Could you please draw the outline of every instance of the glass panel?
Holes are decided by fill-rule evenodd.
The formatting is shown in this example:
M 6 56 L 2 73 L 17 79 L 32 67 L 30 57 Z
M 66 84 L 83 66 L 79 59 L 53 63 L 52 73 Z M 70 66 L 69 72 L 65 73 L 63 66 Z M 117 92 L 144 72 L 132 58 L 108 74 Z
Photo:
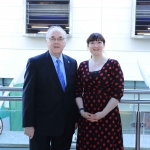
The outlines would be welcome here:
M 129 100 L 138 100 L 138 94 L 124 94 L 122 98 L 122 99 Z M 140 100 L 150 100 L 150 94 L 140 94 Z
M 119 103 L 119 107 L 120 111 L 132 111 L 130 112 L 135 111 L 139 108 L 138 107 L 136 104 L 127 104 Z
M 0 96 L 2 96 L 3 92 L 4 91 L 0 91 Z M 0 87 L 2 87 L 1 84 Z
M 139 149 L 144 150 L 150 150 L 150 112 L 141 112 L 141 123 L 143 123 L 143 128 L 141 128 L 141 136 L 140 134 L 141 138 L 141 141 L 140 142 L 141 148 Z
M 3 146 L 8 147 L 13 146 L 17 146 L 22 144 L 23 146 L 27 147 L 29 142 L 29 138 L 25 135 L 24 136 L 22 125 L 22 102 L 20 101 L 6 101 L 2 103 L 0 109 L 0 117 L 2 118 L 3 126 L 3 130 L 1 135 L 0 136 L 0 148 L 3 144 Z M 0 102 L 2 102 L 1 100 Z
M 3 124 L 3 131 L 1 135 L 0 136 L 0 145 L 3 143 L 11 144 L 15 144 L 13 142 L 18 143 L 19 140 L 21 144 L 25 144 L 27 147 L 29 142 L 28 137 L 23 134 L 22 121 L 22 102 L 20 101 L 13 101 L 11 102 L 3 102 L 1 106 L 0 107 L 0 117 L 2 118 Z M 136 112 L 138 109 L 138 105 L 134 104 L 125 104 L 119 103 L 119 107 L 121 116 L 123 131 L 123 137 L 125 150 L 131 150 L 135 149 L 135 127 L 131 127 L 131 125 L 135 125 L 136 116 Z M 143 104 L 139 106 L 141 113 L 141 122 L 145 123 L 145 127 L 141 128 L 141 141 L 140 146 L 141 144 L 141 150 L 150 150 L 150 146 L 149 142 L 150 136 L 150 108 L 150 104 Z M 20 92 L 10 92 L 11 97 L 12 96 L 20 96 L 23 94 Z M 73 140 L 72 147 L 75 148 L 76 140 L 76 134 L 74 134 Z M 148 96 L 147 94 L 147 100 L 148 98 L 149 94 Z M 18 141 L 16 142 L 16 138 Z
M 144 81 L 125 81 L 124 84 L 124 88 L 127 89 L 143 89 L 141 90 L 145 89 L 149 89 L 148 88 L 145 83 Z
M 134 148 L 135 148 L 135 127 L 131 127 L 131 125 L 135 126 L 134 125 L 136 119 L 136 115 L 137 105 L 127 104 L 121 104 L 120 102 L 119 106 L 121 117 L 122 123 L 123 135 L 123 139 L 125 150 L 130 150 Z
M 139 100 L 150 100 L 150 94 L 140 94 L 140 96 Z M 138 100 L 138 94 L 132 94 L 134 95 L 134 99 L 137 100 Z M 132 99 L 131 98 L 131 100 L 132 100 Z
M 0 87 L 2 84 L 2 78 L 0 78 Z
M 140 97 L 141 100 L 150 100 L 150 94 L 141 94 Z
M 150 111 L 150 104 L 140 104 L 140 107 L 139 108 L 141 112 L 144 111 Z
M 6 102 L 7 104 L 6 105 L 7 107 L 9 103 L 9 109 L 8 107 L 6 108 L 5 106 L 5 101 L 0 108 L 0 117 L 2 118 L 3 126 L 3 130 L 1 135 L 0 136 L 0 150 L 2 145 L 4 147 L 18 147 L 18 150 L 19 150 L 23 149 L 20 147 L 29 147 L 29 139 L 25 134 L 24 136 L 22 125 L 22 102 L 20 101 L 14 101 L 12 102 Z M 73 137 L 73 139 L 71 147 L 72 150 L 76 148 L 76 131 Z M 26 148 L 26 150 L 29 150 L 29 148 Z M 10 148 L 12 149 L 14 148 Z
M 148 89 L 148 88 L 145 83 L 146 82 L 140 81 L 136 81 L 136 89 Z
M 123 99 L 128 100 L 132 100 L 137 98 L 138 97 L 134 94 L 124 94 L 122 98 Z
M 0 108 L 0 117 L 2 118 L 3 122 L 3 131 L 23 131 L 22 124 L 22 102 L 20 101 L 14 101 L 10 102 L 6 101 L 4 102 L 3 102 Z
M 9 85 L 13 79 L 11 78 L 4 78 L 4 86 L 9 86 Z
M 124 88 L 127 89 L 134 89 L 134 81 L 125 81 L 124 84 Z

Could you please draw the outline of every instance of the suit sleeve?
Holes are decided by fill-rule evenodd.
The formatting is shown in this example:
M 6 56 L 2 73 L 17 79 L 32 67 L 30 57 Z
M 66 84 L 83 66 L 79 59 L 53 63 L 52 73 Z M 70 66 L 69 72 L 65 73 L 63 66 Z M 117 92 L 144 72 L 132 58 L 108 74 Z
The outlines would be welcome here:
M 23 95 L 22 98 L 23 104 L 22 102 L 23 106 L 23 111 L 22 109 L 23 117 L 23 127 L 29 127 L 33 126 L 34 128 L 35 124 L 35 95 L 36 79 L 36 72 L 35 65 L 33 61 L 34 60 L 29 59 L 26 67 L 26 71 L 24 77 Z
M 119 62 L 115 60 L 113 66 L 112 76 L 113 80 L 112 82 L 113 86 L 112 86 L 113 88 L 112 93 L 112 97 L 120 101 L 123 95 L 124 89 L 124 76 L 121 68 L 119 63 L 117 63 Z

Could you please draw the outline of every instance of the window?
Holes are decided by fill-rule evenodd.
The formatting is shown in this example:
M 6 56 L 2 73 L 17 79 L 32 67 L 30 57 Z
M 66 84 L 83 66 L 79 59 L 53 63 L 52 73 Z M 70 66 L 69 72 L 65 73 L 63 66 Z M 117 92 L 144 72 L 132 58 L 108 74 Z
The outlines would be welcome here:
M 132 37 L 135 38 L 150 38 L 150 0 L 134 0 L 134 6 L 132 8 L 133 10 L 132 15 L 133 13 L 132 20 Z
M 25 19 L 24 26 L 25 24 L 24 30 L 24 34 L 25 36 L 44 37 L 47 30 L 50 26 L 56 25 L 60 26 L 66 31 L 68 35 L 71 34 L 70 27 L 70 17 L 71 19 L 70 10 L 70 0 L 26 0 L 25 15 L 26 13 Z

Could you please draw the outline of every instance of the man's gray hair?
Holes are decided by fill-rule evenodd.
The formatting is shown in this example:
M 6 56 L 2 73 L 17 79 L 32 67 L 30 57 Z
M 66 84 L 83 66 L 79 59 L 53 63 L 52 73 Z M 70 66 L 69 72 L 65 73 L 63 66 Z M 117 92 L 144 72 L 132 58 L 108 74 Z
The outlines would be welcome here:
M 64 34 L 64 38 L 67 38 L 67 33 L 66 32 L 62 27 L 58 26 L 51 26 L 47 31 L 46 36 L 46 40 L 50 39 L 49 38 L 49 36 L 53 30 L 63 31 L 61 32 Z

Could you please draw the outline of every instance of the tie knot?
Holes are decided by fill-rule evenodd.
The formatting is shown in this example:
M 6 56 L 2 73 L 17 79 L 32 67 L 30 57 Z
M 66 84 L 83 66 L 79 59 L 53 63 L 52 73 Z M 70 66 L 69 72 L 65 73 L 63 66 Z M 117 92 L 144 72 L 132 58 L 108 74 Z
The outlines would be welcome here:
M 59 65 L 61 61 L 58 59 L 56 61 Z

